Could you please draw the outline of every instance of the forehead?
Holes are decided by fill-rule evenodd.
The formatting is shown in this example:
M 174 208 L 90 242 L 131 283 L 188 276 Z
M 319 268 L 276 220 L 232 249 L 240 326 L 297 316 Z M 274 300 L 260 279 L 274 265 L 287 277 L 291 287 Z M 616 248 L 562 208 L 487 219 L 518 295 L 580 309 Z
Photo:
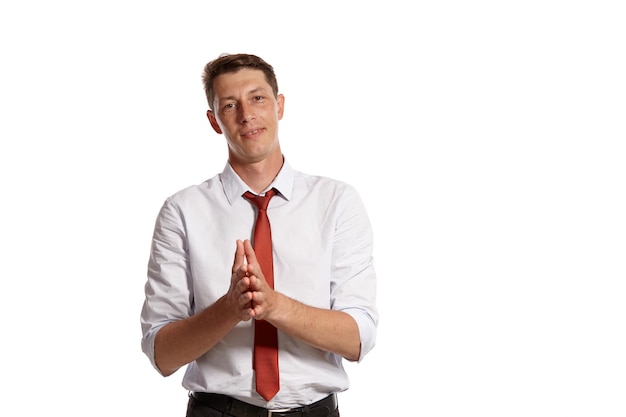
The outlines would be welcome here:
M 215 98 L 219 99 L 222 98 L 236 96 L 249 93 L 253 91 L 263 90 L 267 90 L 271 91 L 271 87 L 266 80 L 265 75 L 261 70 L 245 68 L 235 72 L 225 73 L 215 77 L 213 85 Z

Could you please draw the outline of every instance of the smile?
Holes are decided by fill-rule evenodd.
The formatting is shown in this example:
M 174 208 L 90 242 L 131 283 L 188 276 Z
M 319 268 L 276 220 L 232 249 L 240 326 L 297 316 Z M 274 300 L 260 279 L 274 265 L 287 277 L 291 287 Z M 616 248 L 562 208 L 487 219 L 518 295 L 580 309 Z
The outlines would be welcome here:
M 262 129 L 256 129 L 242 134 L 243 137 L 247 137 L 254 136 L 260 133 L 261 133 Z

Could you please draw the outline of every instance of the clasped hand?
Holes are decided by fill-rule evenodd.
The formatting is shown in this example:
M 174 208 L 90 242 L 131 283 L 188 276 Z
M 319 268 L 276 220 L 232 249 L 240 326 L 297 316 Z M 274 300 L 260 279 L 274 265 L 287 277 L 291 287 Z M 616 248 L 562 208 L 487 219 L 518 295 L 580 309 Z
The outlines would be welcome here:
M 274 304 L 276 295 L 273 289 L 268 285 L 262 272 L 251 243 L 249 240 L 236 240 L 236 250 L 232 269 L 232 273 L 230 287 L 226 297 L 240 319 L 246 321 L 252 318 L 257 319 L 267 319 Z

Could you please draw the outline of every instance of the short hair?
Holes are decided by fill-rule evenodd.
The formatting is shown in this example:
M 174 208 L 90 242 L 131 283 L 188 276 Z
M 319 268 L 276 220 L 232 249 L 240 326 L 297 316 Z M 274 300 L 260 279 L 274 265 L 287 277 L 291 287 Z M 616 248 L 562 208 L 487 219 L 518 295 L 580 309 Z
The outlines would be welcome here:
M 251 54 L 222 54 L 217 58 L 209 62 L 205 65 L 202 77 L 204 88 L 210 110 L 213 110 L 214 92 L 214 81 L 217 76 L 227 73 L 233 73 L 246 68 L 259 70 L 263 72 L 268 83 L 272 88 L 274 96 L 277 97 L 278 93 L 278 86 L 276 77 L 272 66 L 259 57 Z

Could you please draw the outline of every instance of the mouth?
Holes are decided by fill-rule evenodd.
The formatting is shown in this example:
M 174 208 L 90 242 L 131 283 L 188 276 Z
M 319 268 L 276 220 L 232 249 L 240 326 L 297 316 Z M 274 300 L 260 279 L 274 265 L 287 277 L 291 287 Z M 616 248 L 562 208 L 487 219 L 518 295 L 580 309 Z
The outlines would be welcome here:
M 253 138 L 257 136 L 262 133 L 263 129 L 261 128 L 257 128 L 243 133 L 240 135 L 244 138 Z

